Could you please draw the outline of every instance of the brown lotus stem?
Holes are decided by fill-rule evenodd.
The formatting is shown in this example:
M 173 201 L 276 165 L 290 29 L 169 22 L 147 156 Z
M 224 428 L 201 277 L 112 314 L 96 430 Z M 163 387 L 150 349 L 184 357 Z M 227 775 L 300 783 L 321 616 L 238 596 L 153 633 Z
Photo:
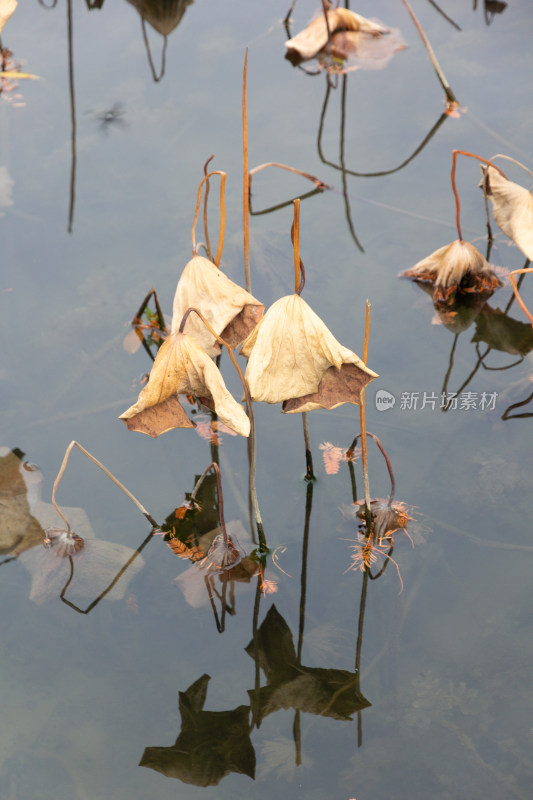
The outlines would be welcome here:
M 293 222 L 291 226 L 291 241 L 293 245 L 295 269 L 295 293 L 300 296 L 305 285 L 305 267 L 299 255 L 299 212 L 300 198 L 298 198 L 293 201 L 294 215 Z M 296 246 L 295 224 L 296 216 L 296 203 L 298 203 L 298 241 Z M 298 251 L 298 268 L 296 265 L 296 247 Z M 299 280 L 296 274 L 297 270 L 299 271 Z
M 251 428 L 250 433 L 250 470 L 249 483 L 250 495 L 257 528 L 260 546 L 262 550 L 266 551 L 267 547 L 261 515 L 258 503 L 255 479 L 256 465 L 256 431 L 252 400 L 249 388 L 244 375 L 235 357 L 232 347 L 214 331 L 212 327 L 200 311 L 190 306 L 185 313 L 180 324 L 179 333 L 182 333 L 187 319 L 190 313 L 195 312 L 200 318 L 211 333 L 221 345 L 225 346 L 242 383 L 246 402 L 247 411 L 250 421 Z
M 408 0 L 402 0 L 422 40 L 440 83 L 444 90 L 448 103 L 452 104 L 455 106 L 459 105 L 458 101 L 449 84 L 440 66 L 429 41 L 410 5 Z
M 276 167 L 297 174 L 314 183 L 320 190 L 331 189 L 331 187 L 319 178 L 297 168 L 278 162 L 267 162 L 253 168 L 248 172 L 249 180 L 249 187 L 251 187 L 251 179 L 253 175 L 262 170 L 269 167 Z
M 518 287 L 514 278 L 514 275 L 520 274 L 533 273 L 533 268 L 529 267 L 529 268 L 518 269 L 510 272 L 509 276 L 513 289 L 514 294 L 519 304 L 533 326 L 533 316 L 528 309 L 522 299 L 520 295 Z
M 249 233 L 249 211 L 250 179 L 248 169 L 248 141 L 247 118 L 247 72 L 248 50 L 246 48 L 245 55 L 243 73 L 242 98 L 242 128 L 243 150 L 243 236 L 244 258 L 245 288 L 251 294 L 250 252 Z
M 72 441 L 67 448 L 59 471 L 53 485 L 52 494 L 52 503 L 56 511 L 66 524 L 68 533 L 72 532 L 71 526 L 66 518 L 59 508 L 56 502 L 56 493 L 63 475 L 66 469 L 72 448 L 76 447 L 88 458 L 95 464 L 125 493 L 152 525 L 152 528 L 159 528 L 158 524 L 139 501 L 108 469 L 80 444 L 76 441 Z
M 390 506 L 394 498 L 395 490 L 395 480 L 390 460 L 384 447 L 378 437 L 370 432 L 366 430 L 366 436 L 370 436 L 375 442 L 385 459 L 391 483 L 391 489 L 389 497 L 388 504 Z M 357 441 L 361 436 L 360 432 L 354 439 L 347 452 L 347 456 L 349 457 L 355 448 Z
M 207 180 L 214 175 L 221 175 L 220 192 L 220 226 L 218 248 L 215 263 L 218 268 L 219 265 L 224 241 L 225 223 L 225 187 L 226 173 L 222 171 L 216 170 L 205 175 L 199 185 L 197 201 L 192 228 L 192 234 L 193 256 L 197 255 L 196 235 L 195 230 L 200 208 L 202 195 L 202 189 L 203 185 Z
M 300 272 L 300 248 L 299 244 L 300 232 L 300 199 L 296 198 L 293 203 L 294 210 L 293 227 L 293 241 L 294 263 L 295 285 L 295 295 L 299 291 L 301 279 Z
M 222 488 L 221 481 L 221 474 L 219 466 L 216 462 L 212 462 L 204 471 L 196 483 L 190 497 L 190 502 L 195 502 L 196 495 L 209 471 L 213 468 L 216 474 L 218 503 L 218 509 L 220 525 L 223 536 L 224 542 L 228 544 L 228 537 L 224 517 L 224 509 Z
M 533 176 L 533 171 L 528 168 L 521 162 L 509 156 L 502 154 L 497 154 L 492 157 L 488 163 L 498 169 L 493 163 L 494 159 L 499 158 L 504 159 L 514 164 L 522 169 L 526 172 L 531 176 Z
M 312 455 L 309 432 L 308 412 L 304 411 L 302 414 L 303 431 L 305 447 L 306 469 L 306 474 L 305 479 L 308 481 L 312 481 L 316 479 L 314 473 Z
M 365 389 L 363 388 L 360 393 L 360 417 L 361 439 L 363 480 L 364 484 L 365 514 L 367 527 L 367 531 L 371 532 L 371 515 L 370 496 L 367 451 L 366 417 L 365 412 Z M 365 332 L 363 354 L 363 362 L 366 367 L 368 353 L 370 315 L 371 304 L 367 299 L 366 303 L 365 324 Z
M 209 260 L 213 261 L 208 230 L 208 218 L 207 214 L 209 190 L 209 180 L 206 181 L 203 209 L 204 232 L 207 255 Z M 213 153 L 206 161 L 204 165 L 204 175 L 208 176 L 208 165 L 214 157 Z
M 467 151 L 457 150 L 452 150 L 451 182 L 456 204 L 456 225 L 458 233 L 458 237 L 461 242 L 463 241 L 460 220 L 460 201 L 455 179 L 457 156 L 460 155 L 473 158 L 496 169 L 505 179 L 506 177 L 502 170 L 500 169 L 489 160 L 485 159 L 478 155 Z

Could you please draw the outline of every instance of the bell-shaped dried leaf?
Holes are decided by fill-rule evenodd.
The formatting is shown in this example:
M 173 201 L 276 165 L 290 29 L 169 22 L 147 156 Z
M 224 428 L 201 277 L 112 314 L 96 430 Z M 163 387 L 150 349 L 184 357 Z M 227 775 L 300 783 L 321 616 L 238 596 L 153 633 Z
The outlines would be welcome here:
M 484 257 L 475 246 L 468 242 L 460 240 L 456 240 L 451 243 L 439 249 L 420 261 L 416 265 L 402 273 L 399 277 L 408 277 L 417 281 L 431 283 L 434 288 L 433 299 L 440 302 L 446 302 L 454 297 L 456 292 L 489 292 L 501 286 L 501 282 Z
M 490 166 L 482 166 L 483 178 L 483 184 L 487 195 L 492 203 L 492 210 L 494 219 L 499 228 L 521 249 L 528 259 L 533 260 L 533 195 L 525 188 L 507 179 L 495 167 Z
M 324 13 L 322 11 L 300 32 L 284 43 L 290 53 L 294 53 L 302 60 L 313 58 L 328 42 L 328 30 L 332 34 L 338 31 L 358 31 L 378 36 L 388 32 L 386 28 L 365 18 L 348 9 L 341 8 L 327 10 L 327 25 Z
M 173 306 L 172 333 L 176 333 L 188 308 L 197 308 L 215 331 L 219 335 L 233 348 L 240 345 L 259 321 L 265 307 L 244 289 L 233 282 L 209 260 L 196 255 L 185 267 L 177 285 Z M 187 331 L 202 347 L 209 356 L 214 357 L 220 354 L 220 347 L 202 320 L 196 315 L 191 315 L 187 321 Z
M 1 32 L 5 24 L 14 12 L 17 6 L 17 0 L 0 0 L 0 32 Z
M 346 402 L 358 404 L 360 400 L 360 390 L 378 375 L 368 368 L 356 354 L 341 345 L 318 316 L 299 295 L 294 294 L 280 299 L 271 306 L 259 324 L 244 342 L 241 353 L 249 358 L 246 373 L 246 378 L 253 399 L 272 403 L 283 402 L 283 412 L 289 413 L 324 408 L 332 409 Z
M 244 436 L 249 436 L 250 422 L 243 408 L 235 400 L 226 388 L 220 371 L 198 343 L 189 335 L 182 333 L 173 333 L 160 347 L 153 365 L 148 383 L 141 392 L 136 403 L 120 416 L 129 429 L 145 433 L 155 438 L 168 430 L 178 427 L 194 427 L 176 397 L 180 394 L 191 395 L 199 399 L 203 404 L 213 408 L 224 424 Z

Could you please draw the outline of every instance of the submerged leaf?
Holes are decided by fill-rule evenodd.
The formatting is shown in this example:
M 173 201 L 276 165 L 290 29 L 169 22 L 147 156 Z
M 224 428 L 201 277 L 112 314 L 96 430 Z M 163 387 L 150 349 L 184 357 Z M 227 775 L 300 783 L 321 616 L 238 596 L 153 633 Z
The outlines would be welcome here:
M 175 427 L 194 427 L 178 400 L 177 394 L 193 395 L 210 408 L 214 409 L 224 424 L 244 436 L 249 436 L 250 422 L 243 408 L 235 400 L 226 388 L 222 376 L 217 367 L 196 341 L 189 335 L 177 332 L 173 334 L 161 345 L 153 365 L 148 383 L 139 395 L 137 402 L 120 416 L 130 430 L 135 430 L 155 437 Z
M 185 267 L 177 285 L 173 306 L 172 333 L 177 333 L 183 317 L 188 308 L 197 308 L 215 331 L 221 337 L 233 348 L 239 346 L 259 321 L 265 307 L 244 289 L 233 282 L 214 264 L 206 258 L 195 256 Z M 187 331 L 202 347 L 209 356 L 214 357 L 220 354 L 220 347 L 201 319 L 196 315 L 191 315 L 187 321 Z
M 259 324 L 244 342 L 241 353 L 249 358 L 246 373 L 246 379 L 253 399 L 273 403 L 283 402 L 282 410 L 287 413 L 324 408 L 332 409 L 346 402 L 358 404 L 360 400 L 360 390 L 378 375 L 368 368 L 357 355 L 340 344 L 322 321 L 299 295 L 294 294 L 280 299 L 271 306 Z
M 521 249 L 528 259 L 533 260 L 533 196 L 527 189 L 507 179 L 494 167 L 490 165 L 482 167 L 483 178 L 482 183 L 492 205 L 492 210 L 494 219 L 499 228 Z
M 475 246 L 468 242 L 458 239 L 434 252 L 420 261 L 416 265 L 400 274 L 400 277 L 408 277 L 417 281 L 431 283 L 434 288 L 433 297 L 436 302 L 447 302 L 452 300 L 456 292 L 490 292 L 501 286 L 501 282 L 484 257 Z
M 376 37 L 388 32 L 386 28 L 365 18 L 345 8 L 327 10 L 327 22 L 322 11 L 300 32 L 284 43 L 290 55 L 295 54 L 302 60 L 313 58 L 328 42 L 328 30 L 332 34 L 338 31 L 360 31 Z

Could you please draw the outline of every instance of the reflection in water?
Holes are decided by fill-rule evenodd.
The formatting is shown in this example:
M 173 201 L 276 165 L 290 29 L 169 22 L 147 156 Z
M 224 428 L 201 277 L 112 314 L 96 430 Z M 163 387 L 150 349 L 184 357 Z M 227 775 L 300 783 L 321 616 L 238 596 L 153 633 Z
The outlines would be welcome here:
M 210 675 L 204 674 L 185 691 L 179 693 L 179 708 L 181 719 L 181 730 L 173 746 L 165 747 L 150 746 L 145 749 L 139 765 L 151 768 L 169 777 L 177 778 L 186 783 L 201 786 L 216 786 L 223 777 L 233 772 L 255 778 L 255 752 L 250 738 L 249 707 L 244 705 L 228 711 L 204 711 L 204 707 Z
M 140 13 L 143 38 L 150 68 L 154 82 L 160 81 L 164 76 L 166 64 L 167 37 L 179 24 L 188 6 L 192 4 L 193 0 L 127 0 Z M 163 44 L 160 69 L 158 74 L 153 61 L 146 29 L 146 21 L 163 37 Z
M 483 0 L 483 9 L 485 21 L 487 25 L 492 24 L 496 15 L 504 12 L 508 5 L 508 3 L 501 0 Z M 478 0 L 473 0 L 473 9 L 477 11 L 478 5 Z

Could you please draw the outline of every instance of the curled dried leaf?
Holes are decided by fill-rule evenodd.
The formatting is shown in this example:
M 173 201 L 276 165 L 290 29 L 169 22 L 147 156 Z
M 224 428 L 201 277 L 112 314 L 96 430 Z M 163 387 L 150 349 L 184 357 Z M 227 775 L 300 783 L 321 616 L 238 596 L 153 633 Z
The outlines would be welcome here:
M 533 195 L 525 188 L 507 179 L 495 167 L 483 165 L 481 169 L 483 174 L 482 185 L 492 205 L 492 210 L 494 219 L 499 228 L 521 249 L 528 259 L 533 260 Z
M 243 408 L 235 400 L 226 388 L 220 371 L 198 343 L 188 334 L 174 333 L 161 345 L 154 362 L 148 383 L 141 392 L 136 403 L 120 416 L 129 428 L 155 437 L 175 427 L 195 427 L 178 401 L 178 394 L 192 395 L 214 409 L 224 424 L 243 436 L 249 436 L 250 422 Z
M 299 295 L 294 294 L 280 299 L 271 306 L 259 324 L 244 342 L 241 353 L 249 358 L 246 374 L 246 379 L 253 399 L 273 403 L 283 402 L 283 412 L 305 411 L 321 408 L 333 408 L 345 402 L 359 403 L 361 389 L 377 376 L 357 355 L 340 344 L 319 317 Z
M 491 292 L 501 286 L 501 282 L 484 257 L 476 247 L 470 243 L 458 239 L 434 252 L 420 261 L 413 267 L 401 273 L 400 277 L 408 277 L 420 282 L 432 283 L 434 289 L 433 299 L 438 302 L 447 302 L 453 299 L 456 292 Z
M 244 289 L 233 282 L 212 262 L 202 256 L 195 256 L 188 262 L 178 282 L 173 303 L 172 333 L 176 333 L 188 308 L 197 308 L 207 320 L 213 329 L 233 348 L 240 345 L 259 321 L 265 307 Z M 210 357 L 214 357 L 220 354 L 220 347 L 201 319 L 196 315 L 192 315 L 187 322 L 187 331 L 202 347 Z

